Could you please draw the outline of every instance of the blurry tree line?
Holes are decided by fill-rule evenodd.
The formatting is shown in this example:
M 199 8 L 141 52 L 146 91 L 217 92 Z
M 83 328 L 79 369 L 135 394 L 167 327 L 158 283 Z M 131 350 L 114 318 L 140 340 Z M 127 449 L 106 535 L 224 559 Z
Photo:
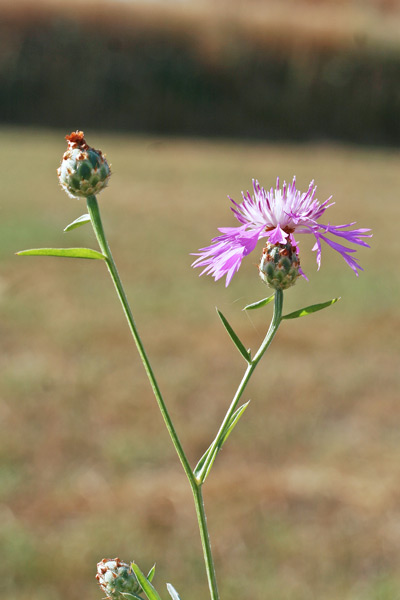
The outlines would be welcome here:
M 133 9 L 125 12 L 110 5 L 97 9 L 95 5 L 79 12 L 54 10 L 33 5 L 28 8 L 3 7 L 0 23 L 0 118 L 3 123 L 44 125 L 75 129 L 87 127 L 167 134 L 213 135 L 302 140 L 328 138 L 364 143 L 397 144 L 400 132 L 400 47 L 372 45 L 361 40 L 345 43 L 338 39 L 298 40 L 284 31 L 254 35 L 238 23 L 225 23 L 223 31 L 211 30 L 208 20 L 189 25 L 176 19 L 151 18 Z

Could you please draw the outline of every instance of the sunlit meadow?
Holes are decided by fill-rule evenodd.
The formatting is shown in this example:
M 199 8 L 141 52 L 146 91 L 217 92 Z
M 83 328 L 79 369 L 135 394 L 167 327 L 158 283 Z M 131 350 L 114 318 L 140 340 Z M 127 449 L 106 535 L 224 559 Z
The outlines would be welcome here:
M 204 491 L 222 598 L 246 597 L 256 600 L 393 600 L 400 597 L 398 558 L 400 548 L 399 317 L 400 278 L 396 261 L 399 247 L 395 230 L 399 217 L 399 152 L 324 145 L 275 145 L 107 135 L 86 131 L 89 141 L 106 152 L 114 173 L 109 188 L 98 197 L 108 237 L 140 329 L 178 431 L 192 463 L 202 454 L 219 424 L 243 371 L 242 361 L 218 321 L 214 306 L 219 306 L 248 346 L 260 344 L 272 310 L 268 307 L 250 315 L 240 309 L 267 294 L 255 267 L 258 257 L 248 258 L 228 289 L 192 271 L 189 253 L 209 242 L 219 225 L 235 225 L 228 213 L 227 193 L 237 199 L 256 176 L 268 188 L 279 175 L 289 181 L 295 173 L 301 190 L 314 178 L 321 201 L 333 193 L 332 224 L 356 220 L 360 227 L 373 227 L 372 249 L 358 252 L 364 271 L 357 279 L 330 248 L 323 248 L 321 271 L 317 273 L 310 240 L 301 239 L 302 266 L 311 281 L 300 281 L 284 295 L 287 311 L 340 295 L 343 300 L 322 313 L 282 325 L 270 351 L 256 373 L 244 398 L 253 401 L 216 463 Z M 44 246 L 96 246 L 88 227 L 64 234 L 62 228 L 85 211 L 84 201 L 68 199 L 58 186 L 55 171 L 65 147 L 62 132 L 3 129 L 0 153 L 3 175 L 0 290 L 2 336 L 0 509 L 1 597 L 10 600 L 93 600 L 102 597 L 94 579 L 95 565 L 105 555 L 137 560 L 144 570 L 157 561 L 156 586 L 172 580 L 184 599 L 199 600 L 207 595 L 200 544 L 189 490 L 139 362 L 104 266 L 93 262 L 13 256 L 21 248 Z

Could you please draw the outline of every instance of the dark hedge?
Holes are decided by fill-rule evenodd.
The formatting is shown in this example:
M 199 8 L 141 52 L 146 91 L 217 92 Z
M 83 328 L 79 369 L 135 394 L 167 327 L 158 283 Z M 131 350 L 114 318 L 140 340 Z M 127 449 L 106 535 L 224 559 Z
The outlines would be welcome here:
M 221 42 L 215 54 L 205 51 L 197 31 L 195 40 L 185 28 L 118 25 L 104 16 L 82 19 L 43 13 L 33 17 L 2 19 L 0 25 L 1 52 L 0 57 L 0 115 L 3 123 L 55 126 L 67 129 L 86 128 L 187 135 L 240 136 L 270 139 L 338 139 L 361 143 L 397 144 L 400 138 L 400 52 L 359 44 L 320 48 L 311 46 L 287 47 L 276 38 L 269 45 L 268 36 L 261 42 L 236 30 Z

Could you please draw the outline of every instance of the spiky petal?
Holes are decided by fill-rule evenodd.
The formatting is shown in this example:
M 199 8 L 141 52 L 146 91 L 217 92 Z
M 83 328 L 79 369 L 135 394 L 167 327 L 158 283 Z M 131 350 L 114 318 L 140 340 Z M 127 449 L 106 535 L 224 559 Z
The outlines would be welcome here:
M 310 234 L 315 237 L 314 249 L 319 269 L 321 261 L 321 241 L 325 242 L 340 254 L 357 275 L 361 267 L 352 255 L 356 250 L 328 237 L 332 235 L 348 243 L 369 247 L 364 238 L 371 238 L 370 229 L 350 229 L 355 223 L 336 226 L 320 224 L 319 220 L 331 205 L 331 197 L 321 203 L 316 199 L 316 189 L 312 180 L 307 191 L 303 193 L 296 189 L 296 178 L 288 186 L 285 181 L 281 188 L 278 177 L 275 189 L 265 190 L 257 180 L 253 180 L 253 196 L 248 192 L 242 195 L 243 202 L 239 204 L 230 198 L 233 205 L 232 210 L 240 225 L 239 227 L 220 228 L 221 235 L 214 238 L 211 245 L 201 248 L 199 252 L 194 254 L 197 258 L 191 266 L 204 268 L 200 274 L 209 273 L 217 280 L 226 275 L 226 286 L 238 270 L 244 257 L 254 250 L 259 239 L 267 237 L 269 244 L 285 244 L 289 241 L 297 247 L 296 234 Z

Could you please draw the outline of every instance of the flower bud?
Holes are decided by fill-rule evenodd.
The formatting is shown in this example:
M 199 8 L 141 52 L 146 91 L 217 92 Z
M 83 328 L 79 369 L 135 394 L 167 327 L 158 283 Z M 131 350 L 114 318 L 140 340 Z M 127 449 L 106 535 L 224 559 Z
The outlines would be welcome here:
M 300 263 L 296 247 L 289 242 L 285 244 L 272 244 L 268 242 L 264 248 L 259 267 L 259 273 L 262 280 L 271 288 L 284 290 L 295 284 L 296 280 L 300 273 Z
M 68 195 L 74 198 L 85 197 L 99 193 L 103 188 L 107 186 L 111 173 L 108 163 L 101 151 L 90 147 L 86 142 L 82 131 L 76 131 L 66 136 L 68 143 L 68 149 L 64 154 L 60 166 L 57 171 L 58 177 L 61 185 Z
M 123 562 L 118 558 L 113 559 L 104 559 L 97 564 L 97 573 L 96 578 L 101 588 L 109 600 L 127 600 L 132 595 L 140 593 L 142 589 L 130 565 Z

